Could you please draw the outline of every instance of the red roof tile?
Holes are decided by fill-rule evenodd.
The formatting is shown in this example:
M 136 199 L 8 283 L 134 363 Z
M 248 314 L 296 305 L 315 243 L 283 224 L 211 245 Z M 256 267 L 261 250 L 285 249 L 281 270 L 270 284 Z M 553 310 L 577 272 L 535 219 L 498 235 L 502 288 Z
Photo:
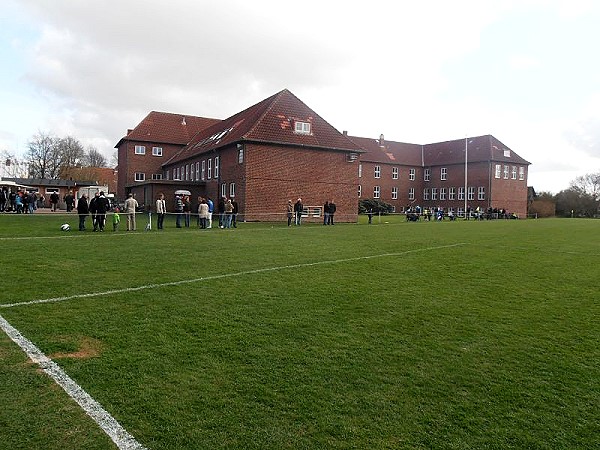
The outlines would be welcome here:
M 426 166 L 446 164 L 455 164 L 460 162 L 464 162 L 465 154 L 465 142 L 467 143 L 468 149 L 468 162 L 496 161 L 501 162 L 509 162 L 517 164 L 531 164 L 491 135 L 480 136 L 435 143 L 424 145 L 424 162 Z
M 361 161 L 394 164 L 410 166 L 422 166 L 422 146 L 418 144 L 412 144 L 383 140 L 383 146 L 380 145 L 380 140 L 368 138 L 349 136 L 350 139 L 367 152 L 361 155 Z

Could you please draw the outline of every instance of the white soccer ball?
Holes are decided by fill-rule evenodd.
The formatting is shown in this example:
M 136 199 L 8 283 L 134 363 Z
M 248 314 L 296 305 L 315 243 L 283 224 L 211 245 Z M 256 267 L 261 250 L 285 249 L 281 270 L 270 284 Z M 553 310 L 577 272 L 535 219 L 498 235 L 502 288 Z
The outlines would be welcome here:
M 66 223 L 61 225 L 61 231 L 70 231 L 70 225 Z

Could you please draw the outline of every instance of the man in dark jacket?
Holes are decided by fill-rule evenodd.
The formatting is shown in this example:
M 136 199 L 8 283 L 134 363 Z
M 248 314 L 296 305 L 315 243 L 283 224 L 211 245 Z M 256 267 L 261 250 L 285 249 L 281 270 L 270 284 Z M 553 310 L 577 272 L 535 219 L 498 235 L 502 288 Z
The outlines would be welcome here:
M 334 217 L 336 210 L 336 206 L 332 199 L 329 203 L 329 214 L 328 221 L 329 225 L 334 225 Z
M 94 232 L 98 231 L 97 212 L 97 204 L 99 196 L 99 192 L 96 192 L 94 197 L 90 200 L 89 205 L 89 211 L 91 214 L 93 229 Z
M 294 204 L 295 220 L 295 225 L 299 226 L 300 224 L 301 226 L 301 219 L 304 208 L 303 206 L 302 199 L 298 198 L 297 202 Z
M 87 216 L 89 212 L 89 206 L 87 200 L 87 195 L 84 193 L 77 203 L 77 211 L 79 215 L 79 231 L 85 231 L 85 223 Z
M 110 208 L 110 203 L 108 199 L 104 196 L 104 192 L 100 190 L 100 194 L 96 201 L 96 216 L 98 224 L 99 231 L 104 231 L 105 224 L 106 218 L 106 214 Z

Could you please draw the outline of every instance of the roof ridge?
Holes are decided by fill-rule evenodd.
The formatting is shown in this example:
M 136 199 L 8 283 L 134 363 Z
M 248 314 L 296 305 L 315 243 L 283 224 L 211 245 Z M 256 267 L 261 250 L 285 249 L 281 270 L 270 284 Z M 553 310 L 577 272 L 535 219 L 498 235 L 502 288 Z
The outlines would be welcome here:
M 240 138 L 244 139 L 253 132 L 256 128 L 266 116 L 272 109 L 277 102 L 281 97 L 284 92 L 291 92 L 286 88 L 262 101 L 253 106 L 257 107 L 262 103 L 271 100 L 270 105 L 263 112 L 260 117 L 256 120 L 251 128 L 245 133 Z

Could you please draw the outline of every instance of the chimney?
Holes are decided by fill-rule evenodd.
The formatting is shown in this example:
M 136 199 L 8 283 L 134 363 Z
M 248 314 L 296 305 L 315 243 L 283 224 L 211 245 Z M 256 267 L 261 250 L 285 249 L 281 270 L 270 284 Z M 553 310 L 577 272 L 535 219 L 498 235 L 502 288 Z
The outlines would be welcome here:
M 386 146 L 385 145 L 384 136 L 383 134 L 380 134 L 379 142 L 379 146 L 382 147 Z
M 348 131 L 346 130 L 344 130 L 343 133 L 344 136 L 348 136 Z
M 127 131 L 126 135 L 128 135 L 134 130 L 130 129 L 127 129 Z

